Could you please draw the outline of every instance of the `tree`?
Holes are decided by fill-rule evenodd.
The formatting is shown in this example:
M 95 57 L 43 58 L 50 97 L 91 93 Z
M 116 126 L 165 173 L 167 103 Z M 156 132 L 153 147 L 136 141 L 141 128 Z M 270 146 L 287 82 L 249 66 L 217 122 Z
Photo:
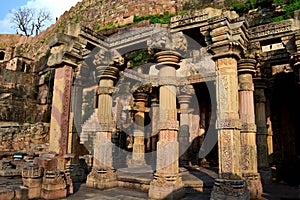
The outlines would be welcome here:
M 11 12 L 11 22 L 16 29 L 21 31 L 22 32 L 27 36 L 33 35 L 35 33 L 36 35 L 40 32 L 42 27 L 43 27 L 45 22 L 51 19 L 50 14 L 49 12 L 44 9 L 41 9 L 36 12 L 36 10 L 32 8 L 24 7 L 22 7 L 17 10 Z

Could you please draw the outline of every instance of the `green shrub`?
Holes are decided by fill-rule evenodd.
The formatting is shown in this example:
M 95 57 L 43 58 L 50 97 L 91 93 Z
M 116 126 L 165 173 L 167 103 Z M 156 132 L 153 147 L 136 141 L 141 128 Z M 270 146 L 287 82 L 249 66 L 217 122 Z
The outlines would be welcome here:
M 278 22 L 284 20 L 284 16 L 279 16 L 272 18 L 272 22 Z
M 160 23 L 161 24 L 167 24 L 169 23 L 169 19 L 174 15 L 171 15 L 167 12 L 166 12 L 162 15 L 156 14 L 156 15 L 140 16 L 138 16 L 134 15 L 133 23 L 138 23 L 142 21 L 149 20 L 150 22 L 150 24 Z

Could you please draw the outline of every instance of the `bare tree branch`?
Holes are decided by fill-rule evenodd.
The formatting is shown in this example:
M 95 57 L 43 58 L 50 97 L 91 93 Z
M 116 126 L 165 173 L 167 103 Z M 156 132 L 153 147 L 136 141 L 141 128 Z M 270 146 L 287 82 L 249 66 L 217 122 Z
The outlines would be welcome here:
M 32 8 L 24 7 L 22 7 L 17 10 L 12 12 L 11 22 L 17 30 L 19 30 L 25 34 L 27 36 L 33 35 L 35 31 L 36 36 L 41 30 L 41 29 L 45 24 L 45 22 L 51 19 L 50 14 L 49 12 L 43 9 L 42 9 L 37 12 Z

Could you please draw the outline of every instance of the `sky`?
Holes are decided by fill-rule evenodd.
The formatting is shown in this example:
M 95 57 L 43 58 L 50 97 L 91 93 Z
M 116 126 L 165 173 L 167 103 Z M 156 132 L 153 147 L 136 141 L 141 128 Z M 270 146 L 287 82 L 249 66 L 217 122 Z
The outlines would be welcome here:
M 16 33 L 16 29 L 11 26 L 13 26 L 10 22 L 11 11 L 12 12 L 23 6 L 25 6 L 36 9 L 37 10 L 41 9 L 45 9 L 49 11 L 52 18 L 44 28 L 43 26 L 43 30 L 48 26 L 49 26 L 53 23 L 55 23 L 55 19 L 61 15 L 67 10 L 68 10 L 78 2 L 83 0 L 0 0 L 0 33 L 1 34 L 9 33 L 14 34 Z

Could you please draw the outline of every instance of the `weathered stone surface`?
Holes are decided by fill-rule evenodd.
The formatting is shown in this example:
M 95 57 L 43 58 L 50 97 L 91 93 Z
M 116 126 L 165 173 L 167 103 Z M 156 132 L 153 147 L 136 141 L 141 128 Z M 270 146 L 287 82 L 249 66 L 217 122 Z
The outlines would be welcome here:
M 14 190 L 10 189 L 11 190 L 7 189 L 0 189 L 0 199 L 3 200 L 1 199 L 6 200 L 13 200 L 14 198 Z
M 248 189 L 247 189 L 245 180 L 229 180 L 221 179 L 223 180 L 217 179 L 216 178 L 215 183 L 211 196 L 210 200 L 250 200 L 250 197 Z
M 35 154 L 39 154 L 43 149 L 46 149 L 46 142 L 48 142 L 49 136 L 49 124 L 45 123 L 41 123 L 31 124 L 26 123 L 22 125 L 17 123 L 12 126 L 7 123 L 3 122 L 0 125 L 0 151 L 16 151 L 26 153 L 32 156 Z

